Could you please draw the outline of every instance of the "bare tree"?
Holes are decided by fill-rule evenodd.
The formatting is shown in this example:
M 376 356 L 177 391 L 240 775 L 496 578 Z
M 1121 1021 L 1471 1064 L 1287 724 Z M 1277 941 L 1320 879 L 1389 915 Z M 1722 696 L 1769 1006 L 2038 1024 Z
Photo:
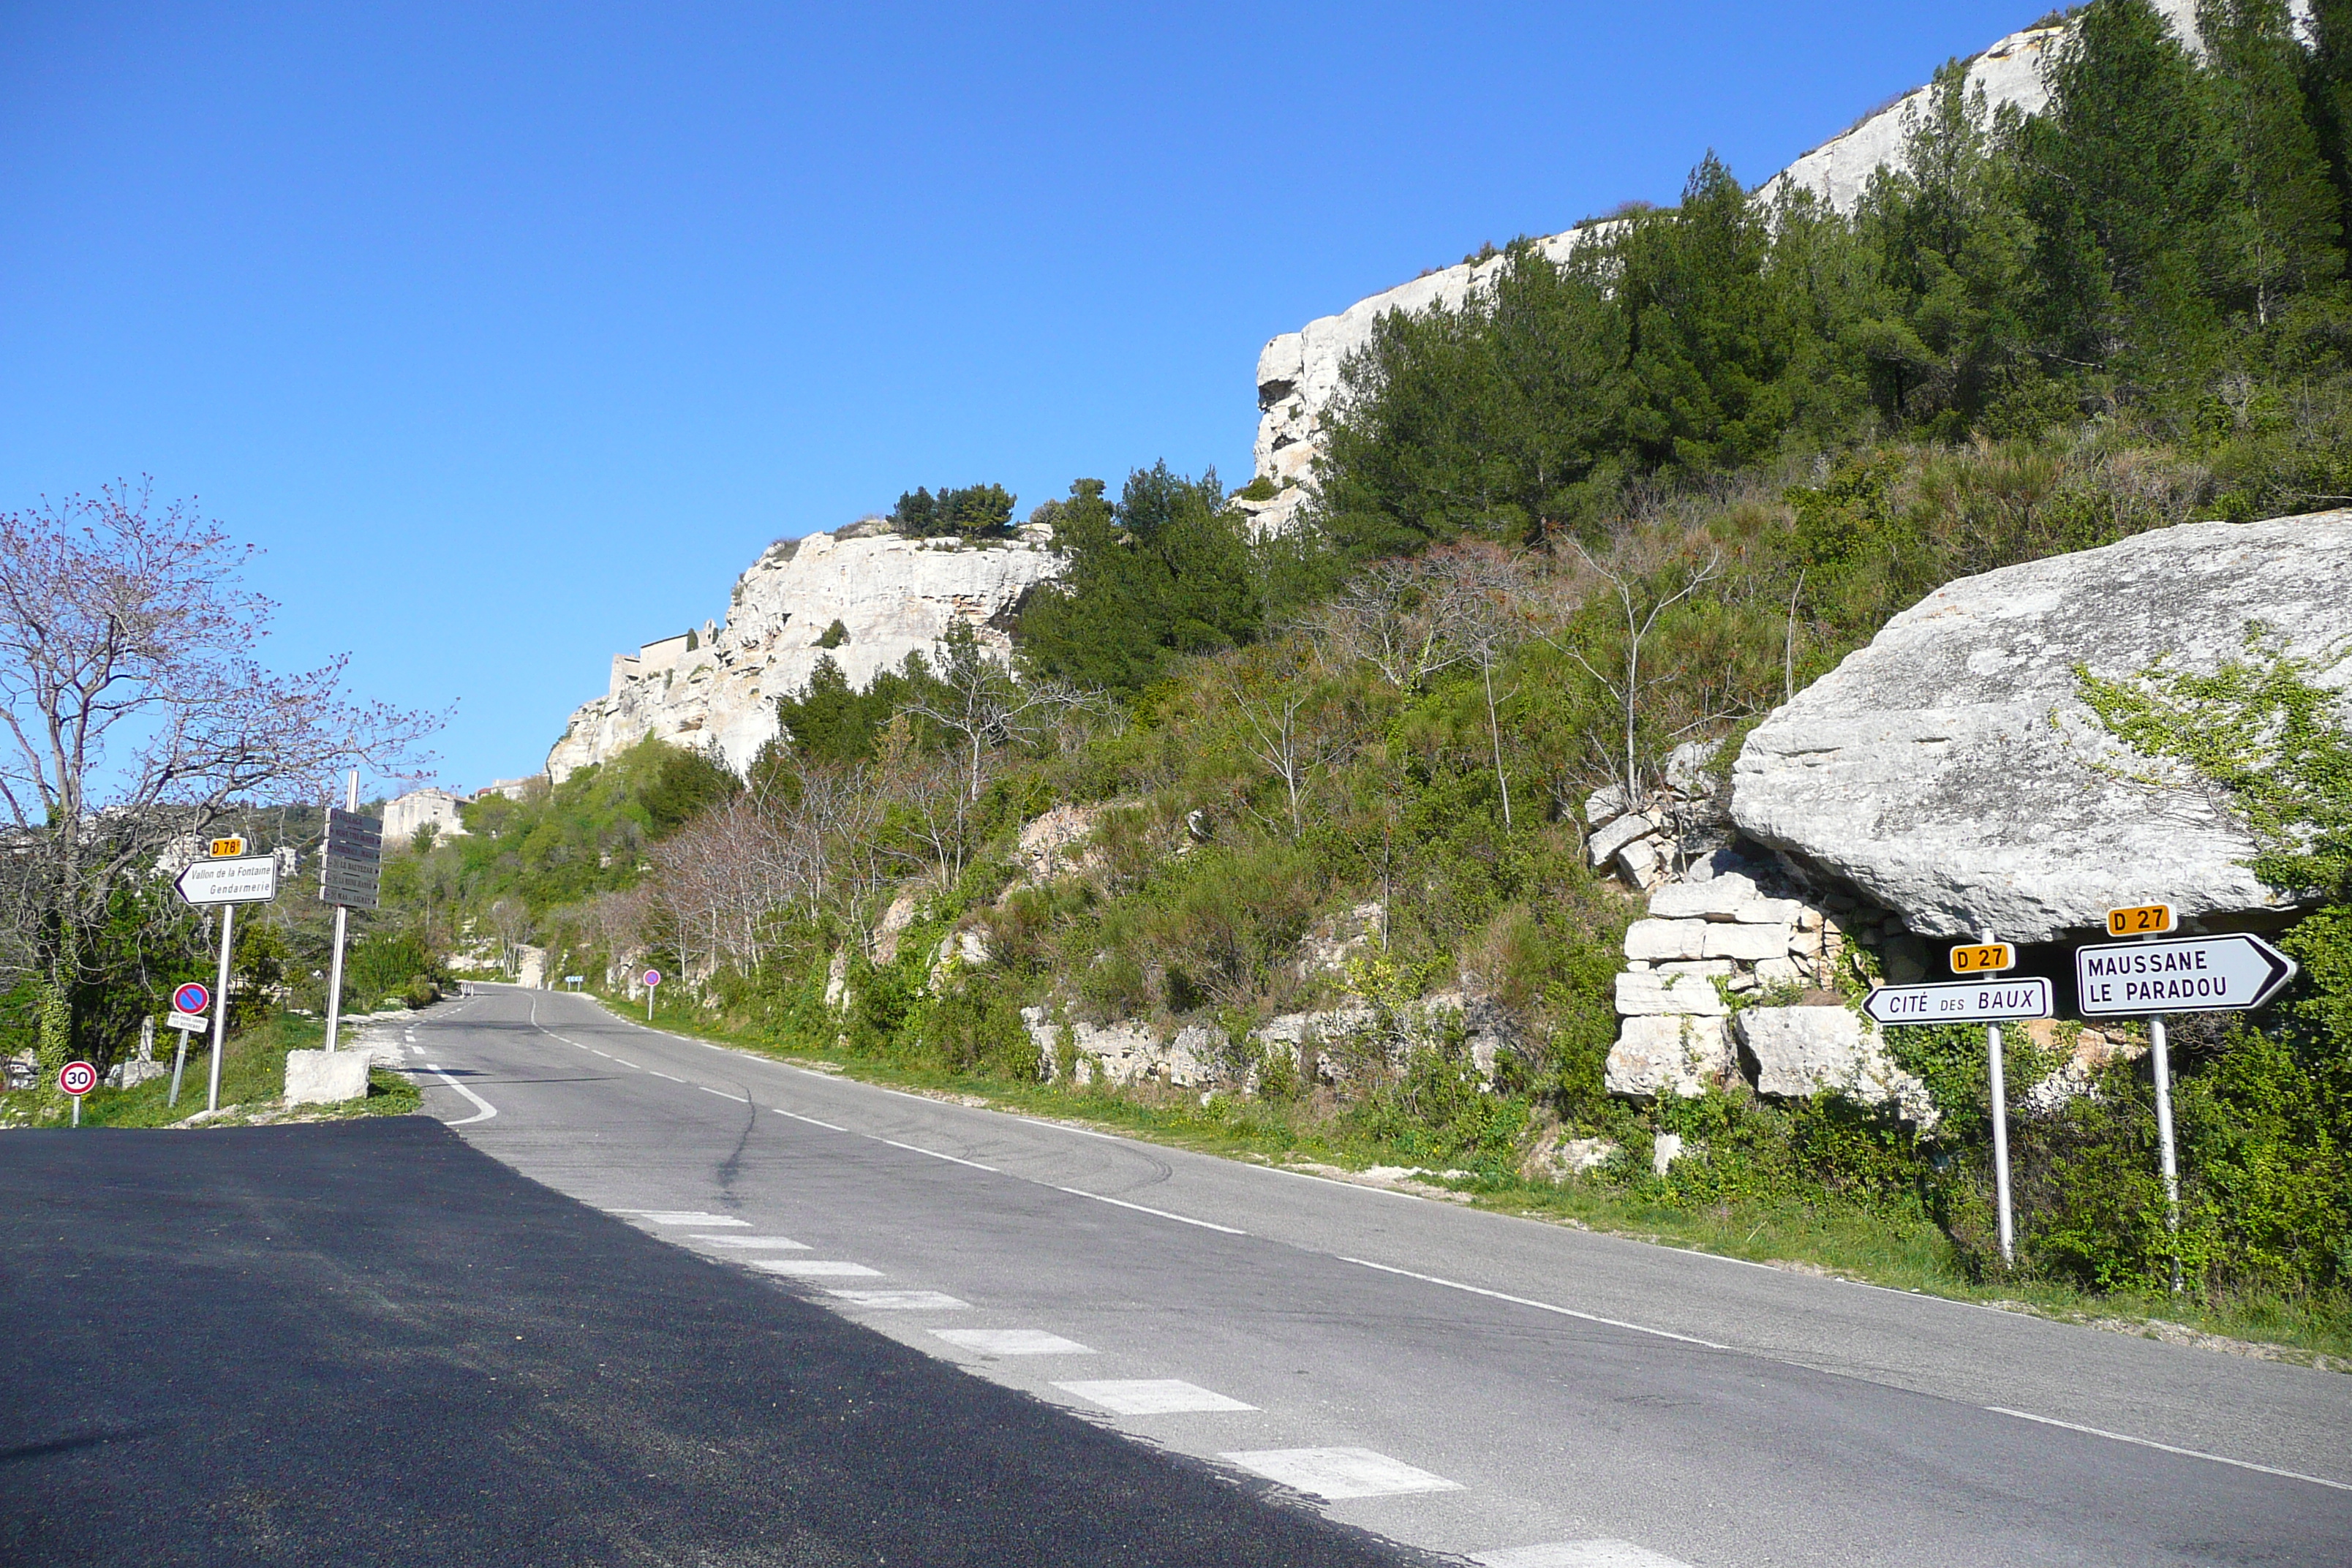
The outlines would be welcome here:
M 488 912 L 489 921 L 499 943 L 499 963 L 501 971 L 511 977 L 518 972 L 519 949 L 524 944 L 532 929 L 530 911 L 520 900 L 502 898 L 494 901 Z
M 964 788 L 967 805 L 978 801 L 987 755 L 1003 746 L 1044 733 L 1083 700 L 1073 689 L 1050 681 L 1022 682 L 1000 661 L 991 657 L 969 625 L 958 623 L 937 646 L 935 692 L 903 710 L 936 725 L 957 738 L 960 752 L 966 760 Z
M 1303 660 L 1286 669 L 1273 667 L 1274 658 L 1246 658 L 1226 675 L 1225 689 L 1245 728 L 1243 748 L 1284 785 L 1291 838 L 1303 837 L 1305 806 L 1315 779 L 1354 745 L 1342 714 L 1334 713 L 1334 695 Z
M 44 994 L 43 1050 L 63 1046 L 72 1026 L 71 993 L 87 973 L 106 902 L 131 875 L 146 872 L 173 841 L 201 837 L 229 810 L 279 797 L 320 798 L 335 771 L 356 764 L 389 777 L 414 776 L 428 760 L 414 749 L 440 720 L 341 696 L 343 658 L 290 676 L 268 671 L 253 658 L 275 605 L 241 586 L 239 571 L 254 553 L 183 502 L 155 508 L 146 489 L 120 486 L 0 517 L 0 799 L 11 828 L 3 961 L 37 973 Z
M 1497 780 L 1507 833 L 1514 826 L 1508 776 L 1502 752 L 1495 673 L 1503 661 L 1526 636 L 1529 576 L 1526 561 L 1489 543 L 1465 543 L 1431 553 L 1430 569 L 1452 625 L 1451 637 L 1462 658 L 1479 670 L 1489 731 L 1492 762 Z
M 1637 734 L 1646 695 L 1673 679 L 1673 672 L 1651 674 L 1643 668 L 1643 645 L 1669 608 L 1692 597 L 1722 574 L 1722 553 L 1710 546 L 1703 560 L 1686 549 L 1662 559 L 1655 548 L 1639 538 L 1628 538 L 1606 564 L 1576 542 L 1570 544 L 1589 574 L 1603 586 L 1622 623 L 1622 659 L 1612 660 L 1612 673 L 1604 674 L 1578 648 L 1563 642 L 1560 646 L 1612 697 L 1622 720 L 1622 755 L 1614 761 L 1622 770 L 1618 777 L 1629 810 L 1643 798 Z
M 1428 556 L 1379 561 L 1363 569 L 1310 621 L 1309 634 L 1332 655 L 1368 663 L 1390 686 L 1416 691 L 1428 678 L 1460 661 L 1465 653 L 1456 637 L 1462 603 L 1454 576 Z

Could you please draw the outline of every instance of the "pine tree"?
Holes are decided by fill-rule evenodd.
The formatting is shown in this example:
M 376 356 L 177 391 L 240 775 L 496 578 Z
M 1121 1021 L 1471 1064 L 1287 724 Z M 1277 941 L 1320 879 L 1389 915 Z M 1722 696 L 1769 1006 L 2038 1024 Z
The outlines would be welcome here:
M 2047 112 L 2028 122 L 2023 141 L 2025 208 L 2035 225 L 2036 317 L 2043 352 L 2061 363 L 2120 374 L 2130 389 L 2195 379 L 2194 365 L 2211 350 L 2215 321 L 2199 268 L 2216 211 L 2224 204 L 2208 87 L 2187 49 L 2145 0 L 2098 0 L 2082 11 L 2048 67 L 2052 97 Z
M 2222 309 L 2267 328 L 2289 296 L 2333 281 L 2342 272 L 2338 219 L 2328 172 L 2297 87 L 2304 62 L 2284 0 L 2202 0 L 2198 21 L 2206 46 L 2221 155 L 2226 164 L 2228 202 L 2211 226 L 2206 274 Z

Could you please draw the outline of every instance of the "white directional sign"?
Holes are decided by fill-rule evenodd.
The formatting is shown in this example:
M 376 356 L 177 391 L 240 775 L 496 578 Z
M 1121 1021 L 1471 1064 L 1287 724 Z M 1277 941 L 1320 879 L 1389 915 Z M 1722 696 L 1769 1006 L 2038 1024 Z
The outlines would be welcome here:
M 2296 963 L 2263 940 L 2246 933 L 2219 936 L 2084 946 L 2076 950 L 2079 1008 L 2085 1016 L 2143 1016 L 2169 1013 L 2242 1010 L 2257 1007 L 2275 994 L 2296 973 Z
M 1996 981 L 1885 986 L 1872 991 L 1864 1000 L 1864 1011 L 1881 1025 L 1927 1025 L 1994 1022 L 2049 1017 L 2053 1012 L 2052 986 L 2047 979 L 2032 977 Z
M 194 861 L 175 879 L 175 888 L 184 900 L 194 907 L 268 901 L 275 898 L 278 859 L 273 855 Z

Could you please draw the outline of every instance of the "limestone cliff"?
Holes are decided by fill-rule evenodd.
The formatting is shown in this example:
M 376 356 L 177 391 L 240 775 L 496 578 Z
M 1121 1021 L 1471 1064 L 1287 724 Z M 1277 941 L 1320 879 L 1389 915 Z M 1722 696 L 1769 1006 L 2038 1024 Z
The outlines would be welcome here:
M 1010 647 L 1003 626 L 1027 592 L 1060 569 L 1045 528 L 1024 528 L 1014 540 L 983 544 L 900 537 L 870 521 L 840 531 L 777 542 L 737 581 L 725 619 L 614 657 L 607 693 L 580 707 L 548 757 L 548 774 L 553 782 L 626 750 L 649 735 L 692 748 L 716 743 L 730 764 L 740 770 L 778 731 L 774 700 L 803 689 L 819 658 L 830 655 L 855 686 L 918 650 L 928 651 L 958 620 L 972 625 L 984 644 L 1003 652 Z M 837 621 L 845 634 L 836 641 L 826 634 Z
M 1390 311 L 1420 312 L 1436 305 L 1457 307 L 1492 279 L 1504 262 L 1500 256 L 1438 269 L 1271 340 L 1261 352 L 1256 376 L 1261 419 L 1255 447 L 1255 473 L 1279 488 L 1274 498 L 1243 504 L 1260 530 L 1278 530 L 1291 523 L 1310 483 L 1322 426 L 1339 391 L 1341 370 L 1348 357 L 1366 343 L 1377 321 Z M 1784 186 L 1807 189 L 1842 211 L 1852 212 L 1877 167 L 1900 162 L 1910 113 L 1930 90 L 1923 86 L 1800 158 L 1766 182 L 1759 194 L 1768 198 Z M 2042 66 L 2067 29 L 2062 26 L 2023 29 L 2000 39 L 1968 63 L 1968 81 L 1994 110 L 2009 104 L 2031 115 L 2048 102 Z M 1588 224 L 1536 242 L 1555 263 L 1614 226 L 1606 221 Z M 2194 39 L 2195 0 L 2154 0 L 2179 35 Z M 2307 0 L 2292 6 L 2299 16 L 2307 13 Z

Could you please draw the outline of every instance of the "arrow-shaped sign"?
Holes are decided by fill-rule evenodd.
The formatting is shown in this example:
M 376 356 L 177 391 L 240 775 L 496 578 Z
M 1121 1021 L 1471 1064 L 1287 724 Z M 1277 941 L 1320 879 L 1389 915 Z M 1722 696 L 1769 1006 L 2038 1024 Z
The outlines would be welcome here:
M 270 901 L 275 897 L 278 858 L 269 855 L 194 861 L 175 879 L 174 887 L 185 903 L 201 906 Z
M 2294 962 L 2256 935 L 2235 933 L 2220 936 L 2084 946 L 2076 950 L 2079 1007 L 2085 1016 L 2159 1015 L 2168 1013 L 2246 1010 L 2260 1006 L 2275 995 L 2298 973 Z
M 2047 979 L 2030 977 L 2011 980 L 1886 986 L 1872 991 L 1864 1000 L 1864 1012 L 1882 1025 L 1929 1025 L 1994 1022 L 2049 1017 L 2053 1011 L 2052 986 Z

